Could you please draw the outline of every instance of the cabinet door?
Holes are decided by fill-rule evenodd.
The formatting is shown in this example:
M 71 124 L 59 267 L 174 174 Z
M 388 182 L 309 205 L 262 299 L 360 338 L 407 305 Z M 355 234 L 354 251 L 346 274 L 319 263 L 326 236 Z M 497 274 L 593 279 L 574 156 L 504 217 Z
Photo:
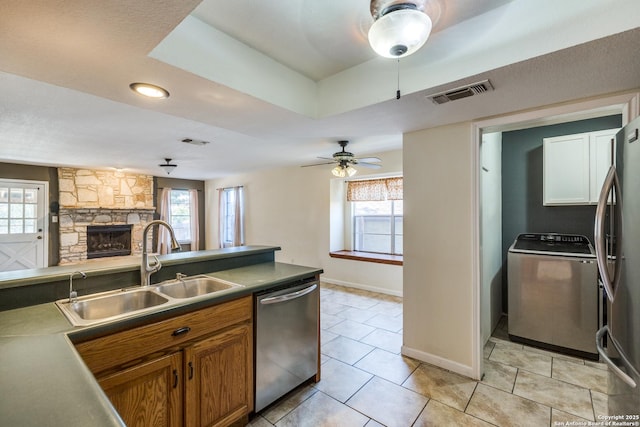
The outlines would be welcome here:
M 543 139 L 543 155 L 544 159 L 543 166 L 544 171 L 543 196 L 544 205 L 588 204 L 590 199 L 590 155 L 589 134 L 585 133 Z
M 199 427 L 210 426 L 227 426 L 239 420 L 245 419 L 253 407 L 252 332 L 250 325 L 246 324 L 228 330 L 185 349 L 186 407 L 186 425 Z
M 100 385 L 121 417 L 128 427 L 165 426 L 181 426 L 183 417 L 182 398 L 183 385 L 182 380 L 182 352 L 177 352 L 98 379 Z
M 615 160 L 615 156 L 612 157 L 612 149 L 615 149 L 615 137 L 617 130 L 610 130 L 595 132 L 591 133 L 590 137 L 591 159 L 591 182 L 590 199 L 591 203 L 597 203 L 601 189 L 611 164 Z

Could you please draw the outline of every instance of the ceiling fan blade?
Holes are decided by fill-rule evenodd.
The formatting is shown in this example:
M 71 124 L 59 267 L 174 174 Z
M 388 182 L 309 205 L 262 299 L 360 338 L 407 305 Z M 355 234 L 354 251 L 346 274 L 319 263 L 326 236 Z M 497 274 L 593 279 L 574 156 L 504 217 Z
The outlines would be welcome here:
M 364 162 L 373 163 L 381 162 L 382 161 L 380 158 L 374 157 L 367 157 L 363 158 L 359 158 L 357 159 L 358 163 Z
M 362 166 L 366 168 L 377 169 L 381 168 L 383 166 L 380 164 L 375 164 L 364 162 L 358 162 L 357 164 L 358 166 Z
M 300 167 L 308 167 L 324 165 L 334 164 L 335 162 L 331 161 L 333 162 L 316 163 L 318 164 L 303 165 Z
M 335 159 L 326 157 L 316 157 L 319 159 L 323 160 L 327 160 L 334 161 L 335 163 Z

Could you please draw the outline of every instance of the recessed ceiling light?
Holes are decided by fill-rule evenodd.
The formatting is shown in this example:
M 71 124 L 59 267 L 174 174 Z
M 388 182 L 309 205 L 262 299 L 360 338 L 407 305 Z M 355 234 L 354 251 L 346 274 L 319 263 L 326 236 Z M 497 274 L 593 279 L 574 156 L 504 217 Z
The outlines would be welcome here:
M 154 85 L 146 83 L 138 83 L 132 83 L 129 85 L 132 90 L 137 93 L 144 96 L 154 98 L 169 98 L 169 92 L 165 89 L 159 86 Z

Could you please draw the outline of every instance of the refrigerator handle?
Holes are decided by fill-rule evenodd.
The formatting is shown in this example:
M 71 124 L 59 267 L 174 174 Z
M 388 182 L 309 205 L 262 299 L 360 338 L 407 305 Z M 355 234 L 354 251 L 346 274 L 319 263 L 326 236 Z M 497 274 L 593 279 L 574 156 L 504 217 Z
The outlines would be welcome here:
M 633 379 L 623 371 L 611 360 L 602 346 L 602 339 L 604 335 L 609 333 L 608 324 L 599 329 L 596 335 L 596 347 L 599 354 L 603 361 L 607 364 L 614 374 L 631 387 L 636 388 L 637 384 Z M 615 339 L 609 334 L 610 339 L 609 342 L 613 344 L 617 351 L 623 364 L 637 376 L 638 374 L 625 357 Z
M 612 278 L 607 264 L 608 256 L 606 245 L 605 228 L 605 220 L 608 201 L 610 193 L 616 197 L 613 202 L 615 222 L 619 227 L 622 223 L 622 198 L 620 192 L 620 186 L 615 167 L 612 164 L 605 179 L 599 198 L 596 210 L 594 228 L 594 234 L 596 257 L 599 272 L 609 301 L 613 302 L 614 298 L 615 290 L 620 279 L 622 236 L 616 235 L 616 244 L 614 266 L 614 273 Z

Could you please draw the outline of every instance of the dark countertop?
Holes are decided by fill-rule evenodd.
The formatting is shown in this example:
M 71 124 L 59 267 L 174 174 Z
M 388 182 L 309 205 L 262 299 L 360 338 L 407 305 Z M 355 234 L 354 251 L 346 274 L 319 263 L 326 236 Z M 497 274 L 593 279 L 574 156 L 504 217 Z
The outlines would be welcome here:
M 83 426 L 107 427 L 124 425 L 90 372 L 76 351 L 71 341 L 73 337 L 99 335 L 143 324 L 276 287 L 285 283 L 304 279 L 322 273 L 322 269 L 274 262 L 270 262 L 214 272 L 208 275 L 243 285 L 238 287 L 208 296 L 203 296 L 188 300 L 181 304 L 105 324 L 86 327 L 73 327 L 53 303 L 42 304 L 0 312 L 0 396 L 0 418 L 5 425 L 36 426 Z
M 80 270 L 92 276 L 107 275 L 128 271 L 139 271 L 141 263 L 141 256 L 127 256 L 125 257 L 103 258 L 92 260 L 87 260 L 80 263 L 33 269 L 0 272 L 0 289 L 45 283 L 60 279 L 68 280 L 70 273 Z M 179 252 L 158 256 L 163 266 L 177 265 L 187 262 L 193 263 L 200 260 L 232 258 L 252 254 L 265 252 L 272 252 L 279 249 L 278 247 L 253 245 L 255 246 L 247 246 L 188 252 Z

